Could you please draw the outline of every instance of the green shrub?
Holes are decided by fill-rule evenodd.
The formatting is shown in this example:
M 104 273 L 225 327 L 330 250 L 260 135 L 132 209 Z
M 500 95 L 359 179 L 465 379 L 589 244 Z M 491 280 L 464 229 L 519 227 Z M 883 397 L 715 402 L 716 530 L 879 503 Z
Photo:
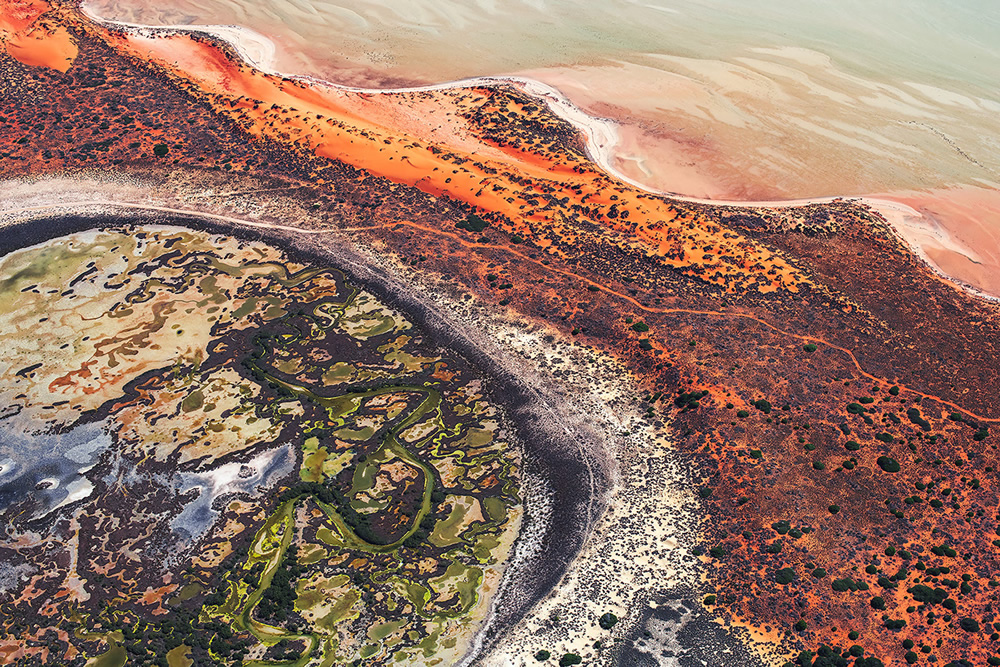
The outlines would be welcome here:
M 980 631 L 980 626 L 979 622 L 974 619 L 967 617 L 963 617 L 959 622 L 960 627 L 964 630 L 971 633 Z
M 824 462 L 820 461 L 814 461 L 812 465 L 813 469 L 821 471 L 824 470 L 826 466 Z
M 683 392 L 682 391 L 674 401 L 675 405 L 683 410 L 696 409 L 700 404 L 700 399 L 707 397 L 710 393 L 706 390 L 701 391 Z
M 572 665 L 577 665 L 582 663 L 582 659 L 579 655 L 572 653 L 566 653 L 560 658 L 559 663 L 560 667 L 569 667 Z
M 717 599 L 717 595 L 711 594 L 704 597 L 704 606 L 711 606 L 715 604 Z
M 849 451 L 858 451 L 861 449 L 861 445 L 857 441 L 850 440 L 845 443 L 845 448 Z
M 777 583 L 784 585 L 791 583 L 797 577 L 794 569 L 786 567 L 778 570 L 775 574 L 775 579 Z
M 853 667 L 884 667 L 884 663 L 880 659 L 873 657 L 866 658 L 858 658 Z
M 815 352 L 818 349 L 816 345 L 812 343 L 810 343 L 803 346 L 803 350 L 809 353 Z
M 854 402 L 848 404 L 847 408 L 847 412 L 851 414 L 863 414 L 865 411 L 864 407 L 859 404 Z
M 756 459 L 762 459 L 762 451 L 757 449 L 753 449 L 755 450 L 750 450 L 749 454 L 751 458 Z
M 931 548 L 931 551 L 934 555 L 951 557 L 953 558 L 957 556 L 957 551 L 951 547 L 946 544 L 942 544 Z
M 156 156 L 160 157 L 165 156 L 169 152 L 169 148 L 166 144 L 158 143 L 153 146 L 153 151 Z
M 541 662 L 548 660 L 551 656 L 551 653 L 547 650 L 542 649 L 542 650 L 537 651 L 534 655 L 535 660 Z
M 836 592 L 843 592 L 850 591 L 857 592 L 860 588 L 859 583 L 848 577 L 841 579 L 835 579 L 831 584 L 832 590 Z
M 884 599 L 880 596 L 876 596 L 870 601 L 870 605 L 873 609 L 878 610 L 885 610 L 886 606 Z
M 771 526 L 778 534 L 783 535 L 788 534 L 791 528 L 790 522 L 787 520 L 781 520 L 772 524 Z
M 878 466 L 884 471 L 888 473 L 898 473 L 901 469 L 899 462 L 892 458 L 887 456 L 880 456 L 876 461 Z
M 600 617 L 598 621 L 600 627 L 605 630 L 608 630 L 612 628 L 617 624 L 619 620 L 617 616 L 613 613 L 607 612 Z
M 463 220 L 458 222 L 456 226 L 471 232 L 480 233 L 486 229 L 490 224 L 475 214 L 470 214 Z
M 933 589 L 923 584 L 918 584 L 908 589 L 908 592 L 911 593 L 916 601 L 928 604 L 941 604 L 948 596 L 947 592 L 940 588 Z
M 631 329 L 637 332 L 641 333 L 648 332 L 650 329 L 648 325 L 641 321 L 631 324 Z
M 795 623 L 794 628 L 797 631 L 801 632 L 805 630 L 808 626 L 807 622 L 803 619 L 801 619 Z
M 838 514 L 841 508 L 838 505 L 834 504 L 828 507 L 828 511 L 832 514 Z
M 737 417 L 744 419 L 748 417 L 749 417 L 749 412 L 745 410 L 739 410 L 737 413 Z
M 910 407 L 907 411 L 907 417 L 910 422 L 919 426 L 923 432 L 931 431 L 930 423 L 925 419 L 922 416 L 919 409 L 915 407 Z

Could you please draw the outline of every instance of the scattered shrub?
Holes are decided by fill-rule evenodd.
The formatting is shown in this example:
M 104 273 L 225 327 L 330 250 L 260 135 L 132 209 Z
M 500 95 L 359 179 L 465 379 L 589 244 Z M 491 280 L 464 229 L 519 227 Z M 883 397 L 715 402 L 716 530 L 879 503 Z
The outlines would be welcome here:
M 700 400 L 708 396 L 709 392 L 706 390 L 701 391 L 683 392 L 674 400 L 675 405 L 683 410 L 689 410 L 696 409 L 700 404 Z
M 960 627 L 964 630 L 971 633 L 980 631 L 980 626 L 979 622 L 974 619 L 967 617 L 963 617 L 959 622 Z
M 898 473 L 901 469 L 899 462 L 892 458 L 887 456 L 881 456 L 876 460 L 877 464 L 884 472 L 891 473 Z
M 940 588 L 933 589 L 923 584 L 918 584 L 908 589 L 908 592 L 911 593 L 916 601 L 928 604 L 941 604 L 948 596 L 947 592 Z
M 486 229 L 490 224 L 475 214 L 470 214 L 463 220 L 456 223 L 456 226 L 471 232 L 480 233 Z
M 794 569 L 786 567 L 778 570 L 775 574 L 775 579 L 777 583 L 784 585 L 791 583 L 797 577 Z
M 931 430 L 930 423 L 925 419 L 922 416 L 919 409 L 915 407 L 910 407 L 907 411 L 907 417 L 909 421 L 919 426 L 922 430 L 926 432 Z

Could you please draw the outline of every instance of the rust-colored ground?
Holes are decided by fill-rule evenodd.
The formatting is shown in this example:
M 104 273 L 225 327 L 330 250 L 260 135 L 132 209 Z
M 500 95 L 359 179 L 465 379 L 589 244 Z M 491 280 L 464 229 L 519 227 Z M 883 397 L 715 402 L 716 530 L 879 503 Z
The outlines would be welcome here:
M 940 280 L 898 242 L 878 216 L 849 201 L 788 211 L 700 206 L 653 196 L 607 177 L 587 161 L 574 130 L 514 88 L 482 88 L 377 96 L 326 89 L 253 71 L 210 40 L 183 35 L 156 38 L 119 34 L 84 21 L 71 6 L 0 2 L 4 48 L 0 58 L 0 168 L 4 177 L 101 169 L 152 177 L 169 170 L 189 181 L 229 179 L 235 189 L 250 176 L 315 213 L 304 220 L 274 220 L 288 226 L 350 228 L 366 242 L 382 243 L 409 264 L 449 275 L 486 302 L 505 306 L 624 361 L 644 386 L 648 419 L 674 431 L 677 446 L 698 475 L 705 518 L 700 542 L 719 619 L 755 628 L 792 660 L 799 650 L 856 645 L 890 665 L 967 660 L 979 666 L 1000 653 L 1000 619 L 994 615 L 1000 578 L 1000 493 L 996 483 L 1000 321 L 999 309 Z M 695 404 L 680 394 L 707 391 Z M 477 232 L 473 215 L 490 224 Z

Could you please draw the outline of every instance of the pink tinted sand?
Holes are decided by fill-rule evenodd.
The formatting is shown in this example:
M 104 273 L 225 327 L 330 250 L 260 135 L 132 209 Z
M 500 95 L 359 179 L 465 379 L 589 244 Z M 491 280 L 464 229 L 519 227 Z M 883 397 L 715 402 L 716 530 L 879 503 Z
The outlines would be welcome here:
M 966 186 L 920 192 L 887 194 L 882 197 L 908 205 L 922 216 L 918 220 L 909 215 L 894 219 L 887 216 L 904 239 L 922 251 L 925 259 L 943 273 L 993 297 L 1000 297 L 1000 191 Z

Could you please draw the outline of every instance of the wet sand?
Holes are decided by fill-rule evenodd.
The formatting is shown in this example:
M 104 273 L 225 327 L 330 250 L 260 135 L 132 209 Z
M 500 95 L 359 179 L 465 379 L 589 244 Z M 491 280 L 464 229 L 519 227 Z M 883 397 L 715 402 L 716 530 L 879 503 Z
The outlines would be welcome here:
M 888 207 L 878 208 L 904 240 L 941 273 L 993 298 L 1000 297 L 1000 191 L 979 188 L 960 187 L 924 192 L 884 194 L 885 199 L 897 202 L 910 209 L 901 207 L 895 212 Z

